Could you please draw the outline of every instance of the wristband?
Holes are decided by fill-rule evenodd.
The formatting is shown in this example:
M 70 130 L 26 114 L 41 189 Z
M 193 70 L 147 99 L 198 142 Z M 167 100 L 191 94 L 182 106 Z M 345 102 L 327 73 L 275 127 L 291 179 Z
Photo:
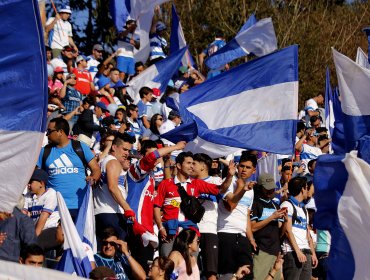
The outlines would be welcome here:
M 274 275 L 270 274 L 272 273 L 270 272 L 267 274 L 273 279 L 274 279 Z
M 162 226 L 159 230 L 160 232 L 162 229 L 166 229 Z

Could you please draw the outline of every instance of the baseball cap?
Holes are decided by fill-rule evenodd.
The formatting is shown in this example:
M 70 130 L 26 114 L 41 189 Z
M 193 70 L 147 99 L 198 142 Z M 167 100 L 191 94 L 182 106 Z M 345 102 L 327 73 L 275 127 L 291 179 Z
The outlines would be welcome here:
M 263 173 L 259 175 L 257 184 L 261 186 L 265 189 L 268 190 L 272 190 L 276 188 L 278 186 L 276 186 L 274 178 L 270 174 L 264 173 Z
M 71 14 L 72 12 L 70 6 L 66 5 L 62 5 L 60 9 L 59 8 L 59 13 L 67 13 Z
M 42 181 L 46 183 L 48 180 L 48 173 L 41 169 L 35 169 L 29 181 L 37 181 L 41 182 Z
M 159 98 L 161 94 L 160 93 L 160 89 L 156 88 L 152 88 L 153 96 L 153 97 L 158 98 Z
M 83 60 L 87 61 L 90 59 L 88 58 L 87 57 L 83 55 L 79 55 L 78 57 L 77 55 L 76 62 L 77 63 L 78 63 Z
M 66 51 L 73 51 L 74 50 L 71 46 L 67 45 L 68 46 L 64 46 L 63 50 Z
M 184 74 L 188 72 L 188 67 L 186 66 L 181 66 L 179 69 L 179 73 L 180 71 L 183 75 Z
M 101 46 L 103 45 L 97 44 L 96 43 L 93 47 L 93 50 L 103 51 L 105 49 Z
M 110 84 L 112 88 L 116 89 L 119 88 L 124 88 L 129 86 L 127 85 L 120 80 L 118 82 L 114 84 L 114 83 L 111 82 Z
M 109 111 L 106 106 L 103 102 L 98 102 L 94 105 L 97 107 L 101 108 L 103 111 L 104 112 L 108 112 Z
M 64 71 L 62 67 L 58 66 L 54 69 L 54 73 L 64 73 Z
M 110 79 L 104 76 L 101 76 L 97 82 L 98 88 L 100 89 L 107 85 L 108 84 L 110 84 Z

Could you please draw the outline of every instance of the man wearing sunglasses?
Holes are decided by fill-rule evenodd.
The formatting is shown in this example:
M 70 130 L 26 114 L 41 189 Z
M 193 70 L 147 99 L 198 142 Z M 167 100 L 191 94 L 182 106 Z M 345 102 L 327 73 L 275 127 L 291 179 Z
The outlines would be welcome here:
M 104 266 L 109 268 L 113 270 L 116 274 L 117 279 L 123 280 L 130 279 L 142 280 L 146 279 L 146 275 L 144 270 L 136 260 L 132 257 L 127 245 L 127 243 L 119 239 L 118 238 L 118 233 L 112 228 L 106 228 L 103 232 L 102 241 L 102 245 L 101 252 L 94 255 L 95 261 L 97 267 Z

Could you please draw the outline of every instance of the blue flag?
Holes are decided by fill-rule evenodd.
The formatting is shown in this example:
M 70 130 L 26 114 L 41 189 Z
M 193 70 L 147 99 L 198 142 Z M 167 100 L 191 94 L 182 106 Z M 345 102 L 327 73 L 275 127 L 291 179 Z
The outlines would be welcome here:
M 0 211 L 12 213 L 21 195 L 33 172 L 41 147 L 46 127 L 46 119 L 48 98 L 46 57 L 43 34 L 43 29 L 39 15 L 38 1 L 0 1 L 0 8 L 1 23 L 0 34 L 1 51 L 0 58 L 1 63 L 0 80 L 0 143 L 1 147 L 0 158 L 0 175 L 2 179 L 0 183 Z
M 197 152 L 205 152 L 213 157 L 230 154 L 240 148 L 261 150 L 276 153 L 289 154 L 293 153 L 296 125 L 296 113 L 298 109 L 298 46 L 291 46 L 280 51 L 251 61 L 204 82 L 180 95 L 180 113 L 185 124 L 196 121 L 198 133 L 193 141 L 187 144 L 187 148 Z M 172 138 L 173 142 L 178 142 Z
M 206 65 L 211 69 L 215 69 L 242 56 L 252 53 L 257 56 L 262 56 L 271 53 L 277 49 L 277 40 L 271 18 L 265 18 L 253 24 L 253 19 L 249 20 L 250 27 L 238 33 L 235 38 L 228 43 L 205 61 Z
M 174 4 L 172 4 L 172 22 L 171 26 L 170 45 L 170 52 L 171 54 L 183 48 L 187 45 L 181 24 Z M 189 50 L 187 50 L 182 60 L 182 65 L 187 66 L 193 66 L 194 62 L 190 54 Z
M 139 75 L 135 77 L 127 83 L 128 86 L 127 91 L 136 102 L 140 100 L 139 91 L 143 86 L 147 86 L 151 88 L 159 88 L 162 95 L 165 90 L 169 82 L 172 77 L 177 71 L 181 63 L 182 58 L 184 54 L 188 47 L 185 47 L 180 50 L 172 54 L 168 57 L 152 65 L 146 69 Z
M 365 33 L 367 37 L 368 41 L 368 63 L 370 63 L 370 28 L 366 28 L 362 30 L 365 32 Z

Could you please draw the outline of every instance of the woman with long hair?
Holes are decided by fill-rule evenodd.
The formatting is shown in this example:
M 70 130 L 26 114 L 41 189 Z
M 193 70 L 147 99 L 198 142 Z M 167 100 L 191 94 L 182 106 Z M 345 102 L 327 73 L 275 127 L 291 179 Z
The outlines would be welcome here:
M 172 251 L 168 257 L 173 261 L 175 265 L 175 269 L 178 273 L 178 280 L 200 280 L 200 275 L 195 254 L 199 251 L 199 238 L 197 234 L 194 230 L 190 229 L 185 229 L 180 232 L 174 241 L 174 245 Z
M 143 139 L 147 139 L 155 141 L 162 139 L 160 137 L 159 129 L 160 127 L 163 123 L 163 116 L 160 114 L 154 114 L 151 119 L 150 122 L 150 128 L 145 130 L 143 137 Z
M 148 278 L 151 280 L 169 280 L 174 279 L 176 278 L 172 277 L 174 269 L 174 262 L 170 259 L 166 257 L 158 257 L 154 259 L 152 265 L 151 263 L 150 269 L 148 274 Z

